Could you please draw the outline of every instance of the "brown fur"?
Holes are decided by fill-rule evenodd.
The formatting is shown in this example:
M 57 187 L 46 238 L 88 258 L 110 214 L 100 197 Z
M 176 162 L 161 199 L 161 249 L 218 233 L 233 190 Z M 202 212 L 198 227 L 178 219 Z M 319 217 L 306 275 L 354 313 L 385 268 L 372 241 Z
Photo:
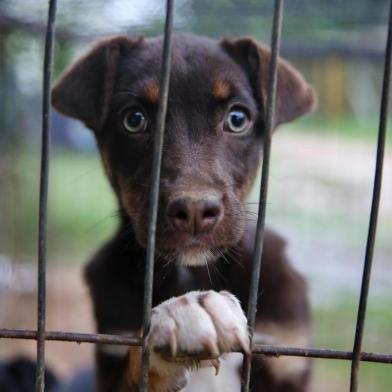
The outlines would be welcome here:
M 213 92 L 213 94 L 216 99 L 224 100 L 228 98 L 230 96 L 231 92 L 231 87 L 229 83 L 223 80 L 217 80 L 214 85 Z
M 166 299 L 193 290 L 227 290 L 237 296 L 246 310 L 253 255 L 255 226 L 248 222 L 245 200 L 256 176 L 265 127 L 266 94 L 268 82 L 269 49 L 251 38 L 218 41 L 187 35 L 173 37 L 173 57 L 162 163 L 157 231 L 154 291 L 153 304 L 157 305 Z M 52 98 L 54 107 L 65 114 L 81 120 L 94 131 L 104 166 L 118 201 L 120 213 L 120 225 L 117 233 L 92 259 L 86 270 L 86 278 L 90 288 L 99 332 L 125 330 L 135 333 L 141 329 L 148 208 L 148 193 L 151 177 L 152 145 L 157 109 L 158 87 L 154 81 L 158 80 L 161 67 L 162 38 L 135 39 L 124 37 L 115 37 L 99 42 L 89 53 L 69 68 L 53 89 Z M 286 258 L 284 241 L 274 233 L 267 231 L 264 243 L 259 310 L 257 317 L 258 328 L 278 337 L 291 325 L 301 325 L 307 331 L 310 323 L 305 281 L 291 266 Z M 312 110 L 315 103 L 313 90 L 292 66 L 280 58 L 278 66 L 278 87 L 275 126 L 294 119 Z M 99 392 L 137 391 L 140 360 L 140 349 L 131 348 L 128 355 L 116 358 L 99 345 L 97 351 L 97 388 Z M 253 391 L 276 392 L 305 391 L 309 372 L 308 363 L 297 375 L 280 380 L 277 370 L 255 355 L 251 382 Z M 202 232 L 179 230 L 168 211 L 178 199 L 189 208 L 201 208 L 212 200 L 217 206 L 214 224 Z M 131 134 L 123 128 L 123 114 L 136 106 L 142 109 L 148 122 L 144 132 Z M 247 129 L 241 134 L 231 133 L 226 127 L 227 116 L 233 106 L 243 108 L 248 116 Z M 205 265 L 190 269 L 180 263 L 197 256 L 202 252 L 208 256 L 212 271 L 219 271 L 215 276 Z M 150 391 L 164 391 L 173 380 L 165 380 L 152 369 Z
M 157 103 L 157 100 L 158 102 L 160 92 L 158 84 L 154 81 L 152 81 L 148 83 L 145 88 L 145 93 L 148 100 L 152 103 Z
M 127 380 L 128 388 L 132 391 L 137 390 L 140 378 L 140 374 L 141 368 L 140 369 L 141 357 L 141 347 L 131 347 L 129 350 L 129 361 L 128 361 L 130 365 L 129 370 L 127 373 Z M 149 376 L 149 392 L 161 392 L 166 390 L 170 385 L 170 379 L 166 377 L 162 376 L 158 374 L 154 371 L 150 371 Z

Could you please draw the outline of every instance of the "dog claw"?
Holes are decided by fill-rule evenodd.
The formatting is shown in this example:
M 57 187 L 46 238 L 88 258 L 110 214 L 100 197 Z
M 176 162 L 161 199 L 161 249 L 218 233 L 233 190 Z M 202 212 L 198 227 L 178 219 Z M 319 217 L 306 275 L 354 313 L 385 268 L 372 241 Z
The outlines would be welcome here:
M 241 348 L 245 354 L 250 354 L 251 350 L 250 349 L 250 342 L 249 338 L 244 338 L 239 331 L 235 331 L 235 336 Z
M 170 347 L 171 355 L 173 358 L 176 357 L 177 353 L 177 340 L 174 332 L 172 331 L 170 331 Z
M 211 359 L 211 364 L 215 369 L 215 375 L 216 377 L 219 373 L 220 369 L 220 364 L 221 366 L 219 358 L 217 358 L 212 360 Z
M 211 356 L 216 358 L 220 356 L 220 352 L 216 343 L 210 339 L 209 340 L 208 338 L 203 341 L 203 345 L 206 349 L 211 355 Z

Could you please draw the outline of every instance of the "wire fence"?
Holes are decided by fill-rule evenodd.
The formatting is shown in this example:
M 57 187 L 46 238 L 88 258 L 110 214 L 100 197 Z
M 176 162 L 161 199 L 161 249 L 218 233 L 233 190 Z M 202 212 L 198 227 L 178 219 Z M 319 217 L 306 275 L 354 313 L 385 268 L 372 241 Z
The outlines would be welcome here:
M 148 386 L 149 352 L 146 338 L 150 323 L 152 302 L 153 270 L 155 251 L 155 239 L 158 204 L 161 160 L 168 96 L 171 61 L 171 39 L 172 33 L 174 0 L 167 0 L 161 75 L 157 125 L 154 144 L 152 185 L 150 189 L 149 224 L 146 266 L 143 320 L 143 334 L 141 338 L 104 334 L 94 334 L 46 331 L 46 239 L 47 205 L 50 146 L 50 97 L 53 62 L 53 50 L 55 39 L 56 0 L 49 0 L 45 44 L 42 123 L 42 144 L 40 178 L 38 257 L 38 315 L 37 330 L 0 329 L 0 338 L 37 340 L 37 350 L 36 392 L 45 392 L 45 342 L 49 340 L 84 343 L 102 343 L 116 345 L 141 346 L 143 351 L 142 360 L 142 373 L 140 383 L 140 392 L 147 392 Z M 346 351 L 318 348 L 306 348 L 257 344 L 252 344 L 252 354 L 264 355 L 272 357 L 287 356 L 346 360 L 351 361 L 351 369 L 350 392 L 358 391 L 359 365 L 361 361 L 392 364 L 392 354 L 385 354 L 362 352 L 362 345 L 377 225 L 377 221 L 380 199 L 388 112 L 392 43 L 392 0 L 391 0 L 387 34 L 376 160 L 373 188 L 373 193 L 365 255 L 354 342 L 352 351 Z M 270 62 L 268 92 L 266 114 L 266 132 L 263 147 L 263 158 L 259 208 L 252 275 L 249 296 L 249 303 L 247 313 L 249 330 L 252 341 L 255 324 L 255 317 L 260 283 L 259 278 L 265 222 L 269 167 L 271 147 L 271 136 L 273 125 L 277 84 L 277 63 L 281 40 L 284 0 L 275 0 L 271 46 L 272 54 Z M 242 392 L 248 392 L 251 366 L 251 354 L 244 357 L 242 377 Z

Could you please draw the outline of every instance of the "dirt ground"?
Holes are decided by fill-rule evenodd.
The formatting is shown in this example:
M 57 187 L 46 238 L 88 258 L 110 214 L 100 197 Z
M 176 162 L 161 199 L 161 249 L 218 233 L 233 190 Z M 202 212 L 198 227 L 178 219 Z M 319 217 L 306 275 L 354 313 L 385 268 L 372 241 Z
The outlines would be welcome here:
M 76 265 L 66 266 L 56 266 L 49 267 L 47 274 L 47 330 L 56 331 L 83 332 L 94 332 L 94 325 L 90 307 L 88 293 L 81 276 L 81 267 Z M 27 290 L 22 290 L 21 285 L 24 281 L 35 282 L 35 268 L 31 265 L 21 265 L 13 268 L 10 281 L 12 285 L 8 290 L 1 290 L 0 325 L 5 328 L 36 329 L 36 309 L 37 303 L 35 286 Z M 93 355 L 93 345 L 62 342 L 46 342 L 46 356 L 48 365 L 53 368 L 58 375 L 65 377 L 71 376 L 76 370 L 86 366 L 91 366 Z M 35 345 L 34 341 L 18 340 L 0 340 L 0 358 L 11 357 L 19 355 L 26 355 L 35 359 Z

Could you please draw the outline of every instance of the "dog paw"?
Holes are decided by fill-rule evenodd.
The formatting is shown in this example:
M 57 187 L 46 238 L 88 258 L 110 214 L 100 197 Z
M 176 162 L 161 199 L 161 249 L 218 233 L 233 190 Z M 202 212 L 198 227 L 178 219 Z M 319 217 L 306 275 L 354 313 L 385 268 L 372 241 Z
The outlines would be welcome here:
M 241 351 L 248 353 L 250 344 L 247 327 L 247 321 L 237 298 L 233 295 L 226 291 L 217 292 L 213 291 L 194 291 L 181 296 L 170 299 L 162 303 L 153 309 L 151 323 L 151 327 L 148 339 L 157 366 L 161 367 L 162 361 L 191 366 L 199 366 L 201 361 L 207 361 L 218 370 L 220 363 L 216 361 L 224 352 Z

